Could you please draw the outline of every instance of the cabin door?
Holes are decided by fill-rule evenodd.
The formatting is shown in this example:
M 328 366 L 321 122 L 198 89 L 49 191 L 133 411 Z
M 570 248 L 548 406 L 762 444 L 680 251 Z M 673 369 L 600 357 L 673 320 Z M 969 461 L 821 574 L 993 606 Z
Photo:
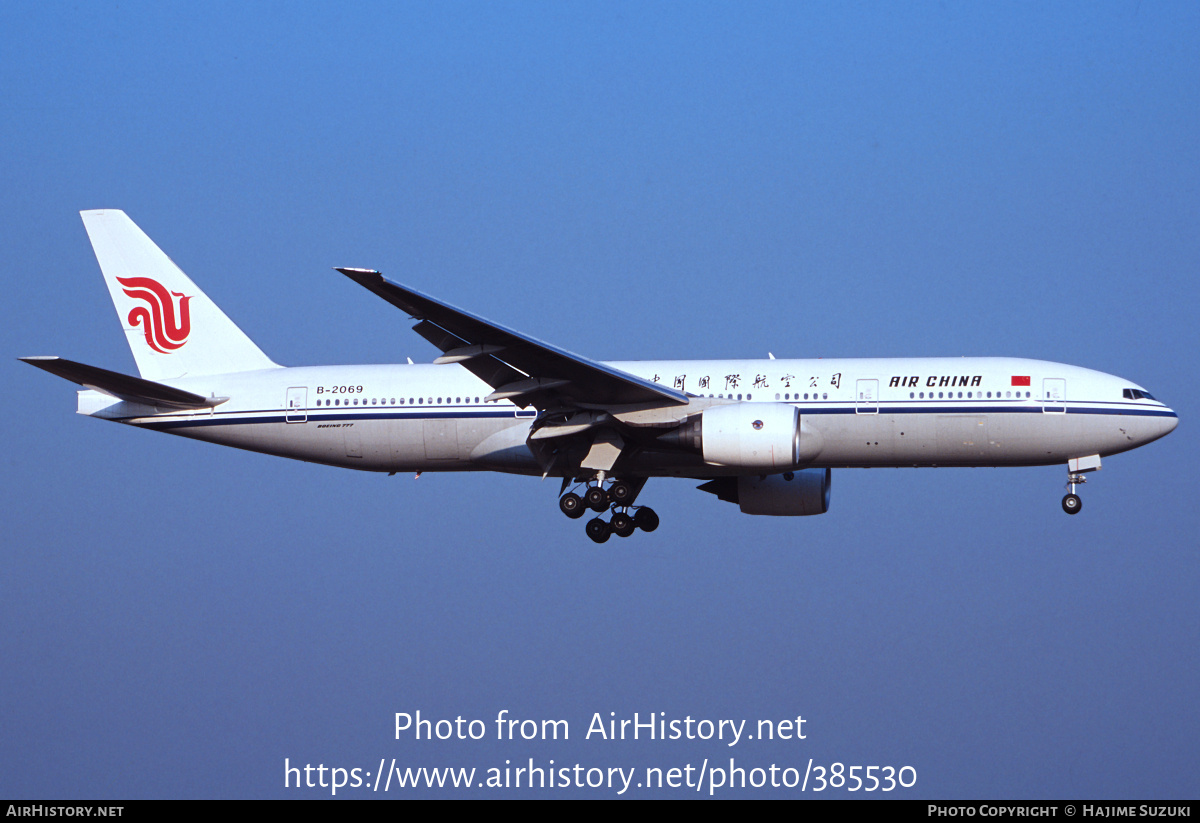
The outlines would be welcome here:
M 1043 411 L 1047 413 L 1065 413 L 1066 392 L 1065 387 L 1065 379 L 1059 378 L 1044 378 L 1043 383 Z
M 287 423 L 303 423 L 307 421 L 307 387 L 292 387 L 287 389 L 285 404 L 285 419 Z
M 878 401 L 878 379 L 859 379 L 856 383 L 856 414 L 877 414 L 879 410 Z

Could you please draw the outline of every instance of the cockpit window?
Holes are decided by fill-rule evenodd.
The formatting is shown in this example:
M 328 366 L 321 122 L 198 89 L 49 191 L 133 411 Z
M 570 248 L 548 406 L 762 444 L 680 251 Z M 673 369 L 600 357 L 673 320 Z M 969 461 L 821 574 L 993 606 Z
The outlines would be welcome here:
M 1156 400 L 1150 393 L 1139 389 L 1127 388 L 1123 390 L 1123 397 L 1127 399 L 1143 399 Z

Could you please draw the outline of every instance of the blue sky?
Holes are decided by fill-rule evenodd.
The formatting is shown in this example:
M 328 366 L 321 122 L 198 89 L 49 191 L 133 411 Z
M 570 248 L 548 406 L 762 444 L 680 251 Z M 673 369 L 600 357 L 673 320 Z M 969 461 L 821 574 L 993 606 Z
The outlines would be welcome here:
M 376 4 L 16 4 L 0 5 L 0 145 L 4 148 L 0 235 L 9 274 L 1 334 L 6 394 L 4 560 L 0 574 L 0 797 L 325 797 L 329 790 L 284 790 L 283 761 L 375 770 L 381 758 L 415 766 L 493 767 L 520 763 L 667 768 L 733 757 L 745 768 L 830 763 L 914 767 L 913 797 L 1196 797 L 1200 730 L 1197 511 L 1191 498 L 1200 249 L 1200 7 L 1190 3 Z M 121 207 L 274 359 L 287 365 L 430 360 L 435 354 L 400 313 L 330 270 L 360 265 L 558 345 L 597 358 L 1011 355 L 1062 361 L 1125 376 L 1177 409 L 1182 424 L 1168 439 L 1108 460 L 1084 489 L 1081 515 L 1061 513 L 1063 468 L 839 471 L 828 515 L 801 519 L 749 517 L 680 481 L 651 481 L 643 495 L 664 520 L 658 532 L 597 547 L 556 510 L 554 482 L 483 474 L 386 477 L 290 462 L 78 418 L 71 386 L 14 360 L 51 353 L 130 373 L 133 368 L 77 211 Z M 595 712 L 720 719 L 806 718 L 804 742 L 608 742 L 582 739 Z M 504 708 L 512 717 L 569 720 L 569 742 L 394 740 L 395 712 L 490 721 Z

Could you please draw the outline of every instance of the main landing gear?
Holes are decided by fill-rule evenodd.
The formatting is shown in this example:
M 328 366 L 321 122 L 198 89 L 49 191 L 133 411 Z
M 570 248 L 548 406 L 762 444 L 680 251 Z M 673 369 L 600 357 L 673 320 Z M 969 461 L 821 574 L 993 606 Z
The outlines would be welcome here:
M 586 533 L 595 543 L 605 543 L 613 533 L 620 537 L 629 537 L 639 528 L 647 532 L 655 531 L 659 524 L 659 517 L 650 507 L 632 505 L 644 481 L 632 483 L 620 480 L 613 481 L 606 490 L 601 481 L 587 487 L 582 496 L 573 492 L 568 492 L 560 497 L 559 504 L 561 511 L 572 519 L 579 519 L 588 509 L 601 514 L 611 509 L 612 514 L 608 522 L 599 516 L 592 519 L 586 524 Z

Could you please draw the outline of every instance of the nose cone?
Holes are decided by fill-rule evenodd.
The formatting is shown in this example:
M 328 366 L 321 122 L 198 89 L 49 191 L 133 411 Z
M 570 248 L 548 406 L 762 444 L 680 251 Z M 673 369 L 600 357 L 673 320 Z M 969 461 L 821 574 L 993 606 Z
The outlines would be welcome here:
M 1148 443 L 1161 438 L 1173 431 L 1178 426 L 1178 416 L 1173 410 L 1164 407 L 1161 412 L 1150 418 L 1144 428 L 1145 436 L 1142 443 Z

